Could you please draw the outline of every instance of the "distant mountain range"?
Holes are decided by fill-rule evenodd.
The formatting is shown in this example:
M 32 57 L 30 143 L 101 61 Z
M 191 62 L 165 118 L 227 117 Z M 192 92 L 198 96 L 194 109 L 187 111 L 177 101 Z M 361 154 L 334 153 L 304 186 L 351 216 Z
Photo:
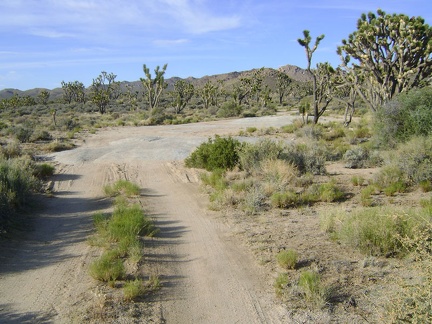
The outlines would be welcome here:
M 242 77 L 250 76 L 256 69 L 239 72 L 233 72 L 209 76 L 205 76 L 200 78 L 188 77 L 183 80 L 190 82 L 196 87 L 201 87 L 208 81 L 215 82 L 219 80 L 223 81 L 226 86 L 236 83 Z M 272 87 L 276 79 L 276 74 L 278 70 L 286 73 L 292 80 L 303 82 L 310 80 L 310 77 L 305 69 L 291 65 L 284 65 L 277 70 L 270 68 L 264 68 L 264 77 L 266 78 L 266 82 Z M 26 90 L 12 89 L 4 89 L 0 91 L 0 99 L 7 99 L 11 97 L 16 93 L 20 96 L 28 96 L 35 97 L 39 94 L 41 90 L 48 90 L 50 93 L 50 100 L 55 100 L 60 98 L 63 94 L 62 88 L 49 89 L 37 88 Z M 125 88 L 127 84 L 132 86 L 135 90 L 142 90 L 141 82 L 139 81 L 122 81 L 121 86 Z M 176 81 L 182 79 L 178 77 L 173 77 L 165 80 L 168 84 L 168 90 L 172 89 Z

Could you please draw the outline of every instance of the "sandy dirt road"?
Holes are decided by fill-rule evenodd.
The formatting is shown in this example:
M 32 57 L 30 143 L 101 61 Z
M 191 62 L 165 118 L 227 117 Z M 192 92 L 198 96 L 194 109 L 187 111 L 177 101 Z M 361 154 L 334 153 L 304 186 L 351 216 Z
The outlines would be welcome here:
M 109 203 L 102 193 L 103 186 L 118 179 L 128 179 L 140 185 L 146 203 L 144 207 L 154 220 L 161 231 L 158 237 L 146 251 L 145 260 L 164 285 L 157 300 L 159 312 L 157 316 L 161 323 L 283 323 L 286 313 L 273 298 L 272 278 L 267 278 L 256 262 L 230 231 L 229 227 L 215 214 L 208 211 L 206 206 L 207 198 L 200 192 L 196 173 L 182 167 L 181 162 L 194 148 L 215 134 L 238 134 L 239 130 L 250 126 L 261 127 L 286 125 L 292 121 L 292 116 L 282 115 L 269 117 L 251 118 L 174 126 L 128 127 L 104 130 L 85 139 L 79 148 L 72 150 L 53 154 L 47 157 L 57 164 L 57 173 L 54 179 L 54 197 L 44 199 L 45 209 L 35 218 L 33 230 L 24 237 L 13 242 L 2 242 L 0 257 L 0 323 L 69 323 L 68 312 L 95 283 L 88 275 L 88 264 L 96 256 L 85 240 L 92 231 L 91 214 L 109 208 Z

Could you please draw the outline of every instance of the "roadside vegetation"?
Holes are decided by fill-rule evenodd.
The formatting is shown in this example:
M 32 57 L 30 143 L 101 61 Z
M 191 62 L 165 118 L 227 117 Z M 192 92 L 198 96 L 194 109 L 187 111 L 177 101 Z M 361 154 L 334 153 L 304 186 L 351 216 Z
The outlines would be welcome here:
M 133 198 L 139 196 L 140 190 L 137 185 L 125 180 L 120 180 L 110 185 L 105 186 L 104 190 L 110 198 L 115 196 L 114 205 L 114 211 L 109 215 L 99 213 L 94 215 L 93 219 L 96 232 L 89 240 L 90 245 L 101 247 L 103 251 L 102 255 L 90 264 L 89 271 L 91 276 L 95 279 L 106 283 L 113 288 L 122 288 L 125 301 L 132 301 L 141 298 L 147 293 L 159 288 L 159 282 L 158 278 L 149 276 L 145 279 L 143 275 L 136 272 L 142 259 L 144 247 L 143 242 L 143 237 L 151 237 L 157 233 L 157 230 L 151 221 L 138 204 L 133 202 Z M 132 272 L 130 269 L 136 269 Z
M 209 195 L 209 208 L 223 212 L 251 224 L 279 210 L 284 215 L 300 208 L 317 208 L 320 227 L 329 243 L 342 246 L 368 258 L 395 260 L 395 266 L 400 262 L 405 269 L 418 279 L 413 282 L 403 278 L 398 278 L 398 286 L 393 288 L 392 298 L 386 303 L 377 308 L 371 318 L 389 318 L 392 322 L 407 321 L 422 322 L 430 320 L 432 313 L 431 301 L 432 281 L 431 271 L 432 201 L 429 193 L 432 189 L 432 135 L 423 124 L 424 118 L 418 119 L 405 117 L 414 111 L 413 101 L 425 106 L 422 110 L 431 112 L 430 87 L 425 87 L 399 96 L 382 107 L 400 112 L 392 115 L 391 122 L 387 114 L 367 114 L 355 119 L 348 129 L 335 122 L 318 124 L 311 127 L 300 122 L 289 128 L 271 129 L 249 129 L 238 135 L 257 138 L 254 142 L 240 142 L 232 137 L 211 139 L 197 148 L 186 161 L 186 166 L 204 169 L 201 173 L 202 186 Z M 304 300 L 303 308 L 320 310 L 326 309 L 330 312 L 340 304 L 355 303 L 355 292 L 342 293 L 336 273 L 320 268 L 317 261 L 309 262 L 291 245 L 281 248 L 281 241 L 274 243 L 280 250 L 274 256 L 274 262 L 282 271 L 277 274 L 274 285 L 277 296 L 291 305 L 293 301 Z M 334 164 L 351 171 L 348 176 L 327 173 L 327 167 Z M 362 170 L 374 170 L 373 176 L 364 177 Z M 218 164 L 213 164 L 214 159 L 218 159 Z

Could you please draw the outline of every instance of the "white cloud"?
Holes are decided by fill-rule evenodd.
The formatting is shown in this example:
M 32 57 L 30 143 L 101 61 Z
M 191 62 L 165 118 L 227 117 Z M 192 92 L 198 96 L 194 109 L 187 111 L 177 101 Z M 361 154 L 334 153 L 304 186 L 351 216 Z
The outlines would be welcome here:
M 76 37 L 76 35 L 72 33 L 62 32 L 46 28 L 31 28 L 29 31 L 30 34 L 37 36 L 49 38 L 67 38 Z
M 175 46 L 185 44 L 191 42 L 187 39 L 177 39 L 173 40 L 165 39 L 160 39 L 158 40 L 154 40 L 152 43 L 157 46 L 161 46 L 166 47 Z

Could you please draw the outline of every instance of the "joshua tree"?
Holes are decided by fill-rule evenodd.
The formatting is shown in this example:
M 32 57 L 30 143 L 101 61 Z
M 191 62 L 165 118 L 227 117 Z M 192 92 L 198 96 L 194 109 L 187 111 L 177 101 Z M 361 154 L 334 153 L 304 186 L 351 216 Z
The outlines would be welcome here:
M 371 12 L 362 15 L 357 24 L 357 30 L 349 35 L 348 39 L 342 40 L 342 44 L 337 51 L 342 61 L 341 67 L 354 76 L 354 85 L 357 92 L 374 112 L 384 103 L 388 101 L 397 94 L 418 86 L 429 79 L 432 72 L 432 28 L 420 17 L 411 17 L 401 14 L 386 14 L 383 10 L 378 10 L 376 15 Z
M 178 80 L 174 85 L 175 104 L 175 108 L 176 114 L 180 113 L 186 106 L 194 94 L 195 90 L 193 85 L 183 80 Z
M 149 69 L 144 63 L 143 70 L 146 78 L 140 78 L 142 84 L 145 92 L 145 96 L 149 104 L 150 111 L 157 107 L 161 93 L 168 86 L 164 79 L 164 75 L 168 64 L 163 65 L 162 71 L 158 65 L 154 70 L 155 76 L 153 80 Z
M 316 124 L 325 111 L 332 99 L 331 90 L 331 76 L 334 72 L 334 70 L 329 63 L 321 63 L 317 64 L 317 68 L 314 70 L 311 69 L 312 57 L 320 42 L 325 36 L 321 35 L 316 38 L 314 46 L 310 47 L 311 38 L 309 30 L 303 30 L 304 39 L 298 39 L 299 44 L 305 48 L 307 59 L 307 71 L 311 74 L 313 85 L 313 94 L 312 104 L 314 115 L 313 123 Z
M 92 100 L 96 105 L 100 113 L 103 114 L 106 112 L 106 108 L 110 101 L 114 97 L 118 87 L 119 87 L 118 82 L 115 82 L 116 75 L 112 73 L 108 74 L 108 73 L 104 71 L 95 79 L 94 79 L 91 87 L 92 95 Z
M 283 99 L 292 81 L 292 79 L 285 73 L 281 71 L 278 71 L 277 74 L 277 90 L 279 97 L 279 104 L 282 105 L 283 101 Z

